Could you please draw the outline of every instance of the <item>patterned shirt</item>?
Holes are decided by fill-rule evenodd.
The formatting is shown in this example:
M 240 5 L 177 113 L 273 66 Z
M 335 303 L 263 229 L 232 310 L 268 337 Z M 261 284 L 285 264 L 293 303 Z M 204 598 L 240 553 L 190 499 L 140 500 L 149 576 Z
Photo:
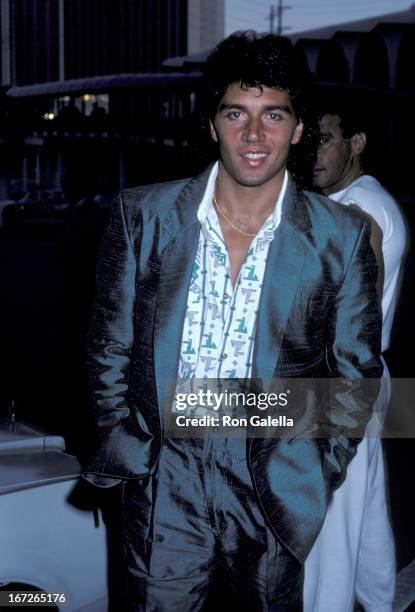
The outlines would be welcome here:
M 212 201 L 218 168 L 217 162 L 211 172 L 204 195 L 198 210 L 198 218 L 201 224 L 201 229 L 197 253 L 192 272 L 183 331 L 181 353 L 179 365 L 178 378 L 184 380 L 191 378 L 249 378 L 251 373 L 257 314 L 269 247 L 281 217 L 281 205 L 287 186 L 287 171 L 285 173 L 282 187 L 273 212 L 266 220 L 252 242 L 242 265 L 234 287 L 232 285 L 229 258 L 219 220 Z

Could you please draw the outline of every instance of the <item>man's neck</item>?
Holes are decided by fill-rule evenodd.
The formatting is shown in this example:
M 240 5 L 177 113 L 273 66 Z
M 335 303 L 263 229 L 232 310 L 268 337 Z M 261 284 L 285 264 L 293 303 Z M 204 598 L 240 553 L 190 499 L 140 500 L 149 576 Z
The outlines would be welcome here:
M 360 160 L 356 160 L 352 166 L 350 172 L 340 181 L 334 185 L 322 190 L 324 195 L 329 196 L 335 193 L 342 191 L 351 185 L 355 181 L 365 173 L 360 162 Z
M 236 218 L 241 217 L 249 220 L 254 224 L 262 222 L 274 211 L 276 202 L 282 188 L 284 177 L 284 171 L 266 183 L 258 186 L 250 186 L 242 185 L 238 183 L 226 173 L 219 162 L 218 175 L 215 188 L 215 196 L 221 208 L 232 218 Z

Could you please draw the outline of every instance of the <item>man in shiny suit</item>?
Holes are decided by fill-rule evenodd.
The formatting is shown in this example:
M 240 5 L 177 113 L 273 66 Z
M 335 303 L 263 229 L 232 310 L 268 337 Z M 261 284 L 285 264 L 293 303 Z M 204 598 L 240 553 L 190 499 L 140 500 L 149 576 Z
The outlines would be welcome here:
M 376 264 L 369 243 L 370 228 L 359 215 L 298 187 L 286 171 L 290 149 L 300 142 L 304 128 L 300 76 L 295 54 L 288 38 L 247 32 L 233 35 L 219 45 L 206 62 L 204 97 L 211 137 L 218 146 L 218 161 L 197 178 L 127 190 L 119 196 L 103 241 L 98 270 L 96 299 L 89 339 L 89 372 L 100 445 L 85 475 L 96 485 L 106 487 L 122 482 L 122 524 L 126 562 L 127 594 L 122 610 L 149 611 L 210 609 L 212 593 L 223 583 L 231 609 L 280 611 L 302 609 L 302 565 L 320 529 L 332 491 L 345 479 L 347 464 L 357 451 L 356 424 L 365 425 L 375 393 L 361 390 L 362 378 L 379 378 L 382 370 L 379 358 L 380 318 L 376 287 Z M 345 380 L 319 430 L 329 432 L 325 438 L 313 437 L 312 404 L 307 404 L 294 436 L 230 436 L 207 427 L 202 436 L 170 436 L 164 424 L 174 399 L 174 379 L 276 379 L 340 377 Z

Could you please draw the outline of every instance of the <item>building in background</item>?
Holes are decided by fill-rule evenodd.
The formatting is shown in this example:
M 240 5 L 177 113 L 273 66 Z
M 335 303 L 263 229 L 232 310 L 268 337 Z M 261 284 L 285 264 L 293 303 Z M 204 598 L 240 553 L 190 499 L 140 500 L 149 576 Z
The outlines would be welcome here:
M 0 29 L 1 35 L 0 58 L 1 77 L 0 98 L 0 143 L 3 139 L 0 196 L 7 197 L 10 182 L 20 182 L 22 191 L 26 192 L 31 184 L 51 188 L 60 188 L 65 173 L 78 174 L 77 166 L 93 166 L 97 173 L 107 177 L 112 169 L 115 189 L 130 182 L 145 182 L 154 178 L 149 173 L 151 155 L 144 152 L 143 144 L 163 144 L 160 138 L 163 128 L 155 124 L 189 114 L 191 92 L 187 90 L 180 99 L 176 94 L 175 84 L 165 83 L 158 76 L 167 57 L 186 54 L 188 33 L 188 7 L 198 4 L 184 0 L 0 0 Z M 131 159 L 132 176 L 128 178 L 129 159 Z M 144 163 L 134 163 L 140 156 L 144 156 Z M 133 139 L 141 152 L 134 151 Z M 201 7 L 200 20 L 207 11 Z M 165 167 L 173 169 L 174 164 L 168 163 Z
M 407 9 L 396 12 L 391 12 L 362 19 L 354 19 L 350 21 L 342 23 L 337 23 L 333 25 L 296 32 L 289 36 L 294 42 L 300 38 L 321 39 L 328 39 L 338 31 L 367 32 L 371 30 L 377 25 L 382 23 L 407 24 L 415 21 L 415 3 Z
M 2 84 L 23 85 L 52 81 L 121 73 L 147 73 L 160 71 L 163 61 L 170 56 L 181 55 L 187 53 L 187 0 L 0 0 L 1 54 Z
M 217 45 L 225 36 L 225 0 L 193 0 L 188 3 L 188 19 L 187 53 L 195 53 L 211 49 Z

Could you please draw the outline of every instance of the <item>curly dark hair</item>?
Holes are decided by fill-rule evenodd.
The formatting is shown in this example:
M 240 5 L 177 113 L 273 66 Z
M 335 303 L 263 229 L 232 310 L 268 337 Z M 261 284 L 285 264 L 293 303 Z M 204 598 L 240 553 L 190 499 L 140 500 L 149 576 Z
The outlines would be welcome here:
M 208 57 L 206 63 L 203 75 L 203 95 L 204 109 L 209 119 L 214 119 L 219 103 L 229 86 L 234 83 L 240 83 L 243 88 L 264 86 L 287 91 L 297 117 L 302 118 L 303 105 L 302 94 L 306 77 L 306 67 L 289 39 L 275 34 L 259 34 L 252 30 L 244 32 L 236 32 L 221 42 Z
M 215 117 L 220 101 L 230 85 L 238 82 L 242 88 L 257 87 L 269 87 L 287 91 L 297 119 L 304 122 L 306 128 L 301 144 L 291 147 L 288 166 L 298 182 L 304 184 L 308 183 L 307 173 L 314 163 L 310 156 L 314 155 L 313 145 L 317 129 L 315 121 L 310 121 L 307 114 L 305 99 L 311 82 L 311 76 L 305 59 L 296 49 L 288 38 L 274 34 L 267 33 L 261 34 L 251 30 L 243 32 L 236 32 L 221 42 L 208 57 L 204 69 L 199 103 L 203 130 L 209 135 L 209 124 Z

